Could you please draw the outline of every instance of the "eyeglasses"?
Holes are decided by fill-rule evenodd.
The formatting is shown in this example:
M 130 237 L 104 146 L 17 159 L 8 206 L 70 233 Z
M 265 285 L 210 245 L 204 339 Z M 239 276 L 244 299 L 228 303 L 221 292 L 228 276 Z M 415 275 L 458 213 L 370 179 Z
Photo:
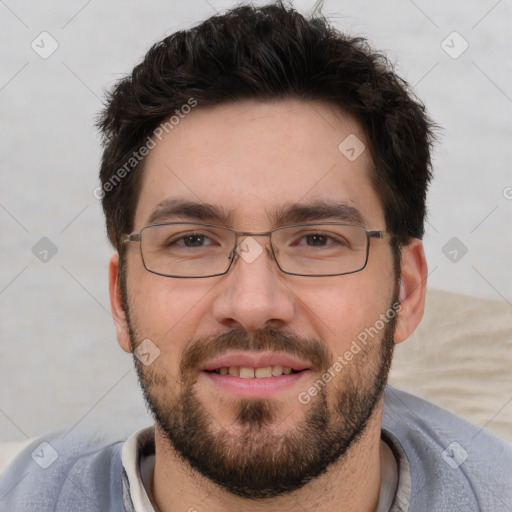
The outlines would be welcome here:
M 267 232 L 241 232 L 226 227 L 208 224 L 184 222 L 172 222 L 146 226 L 137 234 L 126 234 L 121 237 L 121 242 L 139 242 L 142 260 L 145 267 L 149 272 L 166 277 L 183 278 L 198 278 L 220 276 L 228 272 L 237 254 L 248 262 L 253 261 L 263 250 L 256 240 L 247 237 L 269 236 L 271 252 L 280 270 L 287 274 L 301 276 L 335 276 L 358 272 L 364 269 L 368 261 L 370 238 L 382 239 L 393 236 L 385 231 L 369 231 L 362 226 L 331 222 L 315 224 L 299 224 L 279 227 Z

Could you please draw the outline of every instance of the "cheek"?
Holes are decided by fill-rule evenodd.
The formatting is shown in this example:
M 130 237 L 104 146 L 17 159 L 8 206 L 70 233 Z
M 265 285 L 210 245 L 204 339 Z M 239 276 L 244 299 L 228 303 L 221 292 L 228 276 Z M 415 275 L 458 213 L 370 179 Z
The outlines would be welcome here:
M 148 338 L 158 346 L 162 353 L 175 355 L 181 353 L 186 346 L 196 335 L 207 306 L 208 295 L 214 283 L 193 283 L 189 281 L 162 277 L 146 272 L 138 275 L 134 271 L 132 281 L 128 283 L 128 293 L 130 305 L 130 318 L 138 338 L 144 339 Z
M 388 280 L 379 282 L 374 279 L 365 277 L 363 273 L 335 277 L 329 282 L 329 286 L 324 286 L 315 290 L 313 286 L 308 292 L 305 288 L 301 294 L 303 313 L 312 323 L 316 334 L 328 347 L 334 357 L 344 353 L 358 336 L 374 326 L 390 307 L 392 299 L 392 288 Z

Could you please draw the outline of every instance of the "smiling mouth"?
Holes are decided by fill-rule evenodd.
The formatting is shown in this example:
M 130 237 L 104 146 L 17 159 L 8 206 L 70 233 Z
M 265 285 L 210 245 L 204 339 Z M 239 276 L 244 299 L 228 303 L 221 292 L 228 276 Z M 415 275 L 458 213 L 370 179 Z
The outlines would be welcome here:
M 283 375 L 287 375 L 299 373 L 305 370 L 295 370 L 290 367 L 277 365 L 273 366 L 261 367 L 256 368 L 248 367 L 231 366 L 229 367 L 225 366 L 212 370 L 206 371 L 209 373 L 214 373 L 220 375 L 228 375 L 248 379 L 254 378 L 258 379 L 265 378 L 278 377 Z

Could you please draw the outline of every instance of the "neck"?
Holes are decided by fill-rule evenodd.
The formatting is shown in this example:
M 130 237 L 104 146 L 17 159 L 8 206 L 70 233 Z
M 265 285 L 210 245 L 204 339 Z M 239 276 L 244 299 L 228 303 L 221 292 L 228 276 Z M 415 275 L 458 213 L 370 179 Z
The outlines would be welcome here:
M 383 403 L 382 398 L 374 411 L 362 436 L 351 447 L 343 459 L 332 465 L 324 474 L 297 490 L 275 498 L 251 500 L 234 496 L 196 472 L 171 449 L 168 441 L 157 427 L 155 431 L 155 467 L 152 485 L 153 498 L 160 512 L 168 512 L 175 510 L 222 512 L 232 512 L 240 510 L 274 512 L 295 508 L 299 502 L 304 509 L 319 512 L 339 510 L 341 503 L 343 512 L 374 512 L 378 506 L 381 477 L 381 457 L 385 456 L 386 447 L 380 439 Z

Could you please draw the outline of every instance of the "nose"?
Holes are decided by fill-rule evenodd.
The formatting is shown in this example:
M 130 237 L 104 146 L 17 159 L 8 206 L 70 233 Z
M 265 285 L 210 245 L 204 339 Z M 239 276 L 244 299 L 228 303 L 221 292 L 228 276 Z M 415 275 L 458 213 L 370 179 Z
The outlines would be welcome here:
M 264 246 L 263 239 L 257 240 L 252 237 L 248 237 L 239 244 L 236 257 L 228 273 L 221 278 L 213 304 L 213 313 L 215 320 L 225 326 L 233 328 L 242 328 L 248 331 L 254 331 L 271 326 L 282 326 L 289 323 L 293 317 L 295 309 L 295 303 L 294 294 L 284 281 L 285 276 L 278 268 L 268 244 Z

